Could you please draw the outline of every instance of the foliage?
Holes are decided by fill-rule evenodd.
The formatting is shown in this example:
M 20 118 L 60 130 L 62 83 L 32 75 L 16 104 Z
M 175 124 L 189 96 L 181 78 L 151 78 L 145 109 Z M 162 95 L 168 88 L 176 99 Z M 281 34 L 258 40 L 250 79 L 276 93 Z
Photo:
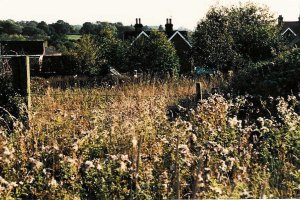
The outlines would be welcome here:
M 24 116 L 25 113 L 26 115 L 26 110 L 24 110 L 24 99 L 13 89 L 12 82 L 12 77 L 9 75 L 5 74 L 1 74 L 0 79 L 0 132 L 3 128 L 9 131 L 11 131 L 13 128 L 15 121 L 20 120 L 18 121 L 22 122 L 22 120 L 26 120 Z
M 152 74 L 161 75 L 163 76 L 168 74 L 171 75 L 177 74 L 179 67 L 179 59 L 176 53 L 174 46 L 169 42 L 164 34 L 160 32 L 156 31 L 152 31 L 150 34 L 150 38 L 143 37 L 139 38 L 135 41 L 134 40 L 132 44 L 129 48 L 128 56 L 130 69 L 134 69 Z
M 280 29 L 276 24 L 274 18 L 266 7 L 260 7 L 252 3 L 248 3 L 243 5 L 230 7 L 231 8 L 221 7 L 214 7 L 209 10 L 204 20 L 200 21 L 193 36 L 193 50 L 195 62 L 199 65 L 226 71 L 243 68 L 250 63 L 272 58 L 277 55 L 282 48 L 282 40 L 280 36 Z
M 96 67 L 97 57 L 99 53 L 99 50 L 94 38 L 90 35 L 83 35 L 80 40 L 80 41 L 75 44 L 75 48 L 73 51 L 78 67 L 79 67 L 78 72 L 82 74 L 89 74 L 87 73 L 94 74 L 96 69 Z
M 300 73 L 300 49 L 294 49 L 282 53 L 276 58 L 274 60 L 253 64 L 246 68 L 240 71 L 234 78 L 230 86 L 234 89 L 235 92 L 255 94 L 259 94 L 264 96 L 273 95 L 285 95 L 299 92 L 300 80 L 299 81 Z
M 103 74 L 105 75 L 110 67 L 117 68 L 115 69 L 121 70 L 125 68 L 126 60 L 126 42 L 124 42 L 117 37 L 117 30 L 115 27 L 108 24 L 109 25 L 105 25 L 103 30 L 100 35 L 96 37 L 96 42 L 98 46 L 98 51 L 99 53 L 97 57 L 97 65 L 98 69 L 96 69 L 98 75 L 99 74 Z

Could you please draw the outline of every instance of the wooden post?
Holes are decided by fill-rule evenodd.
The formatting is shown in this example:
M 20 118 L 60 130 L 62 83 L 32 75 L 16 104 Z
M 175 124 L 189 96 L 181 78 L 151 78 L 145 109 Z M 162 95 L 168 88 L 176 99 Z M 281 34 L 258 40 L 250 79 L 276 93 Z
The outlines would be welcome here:
M 196 99 L 198 100 L 202 100 L 202 91 L 201 82 L 197 82 L 196 85 Z
M 17 56 L 19 57 L 15 57 L 11 58 L 10 63 L 11 67 L 12 65 L 13 79 L 13 85 L 14 89 L 22 95 L 25 99 L 28 111 L 30 110 L 31 106 L 31 99 L 30 80 L 30 67 L 29 56 Z

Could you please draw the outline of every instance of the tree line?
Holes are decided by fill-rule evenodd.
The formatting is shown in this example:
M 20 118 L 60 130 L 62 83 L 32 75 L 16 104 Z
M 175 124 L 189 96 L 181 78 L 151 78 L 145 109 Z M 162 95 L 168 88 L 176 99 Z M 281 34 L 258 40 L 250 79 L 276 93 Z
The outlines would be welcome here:
M 74 42 L 70 41 L 65 35 L 78 35 L 89 34 L 96 35 L 101 33 L 105 27 L 109 27 L 115 29 L 119 38 L 122 38 L 123 32 L 126 31 L 134 30 L 134 27 L 130 26 L 124 26 L 121 22 L 113 23 L 97 21 L 96 23 L 86 22 L 82 25 L 72 25 L 67 22 L 60 20 L 54 23 L 48 24 L 44 21 L 39 22 L 35 21 L 15 21 L 10 19 L 8 20 L 0 20 L 0 40 L 48 40 L 49 44 L 59 49 L 61 48 L 65 49 L 64 47 L 70 48 L 74 47 Z M 145 27 L 148 28 L 150 31 L 150 27 Z
M 134 42 L 122 40 L 123 32 L 126 31 L 134 30 L 132 26 L 125 26 L 121 23 L 98 22 L 94 23 L 86 22 L 80 27 L 71 25 L 64 21 L 60 20 L 52 24 L 47 24 L 44 22 L 15 22 L 11 20 L 0 21 L 0 37 L 37 37 L 49 37 L 49 43 L 72 57 L 76 67 L 76 71 L 85 74 L 96 75 L 101 73 L 110 67 L 114 67 L 122 71 L 131 71 L 134 69 L 154 73 L 159 73 L 167 71 L 177 72 L 179 67 L 178 61 L 178 57 L 173 45 L 167 41 L 165 35 L 158 31 L 153 31 L 149 40 L 144 38 Z M 191 35 L 190 41 L 193 47 L 190 53 L 190 57 L 196 67 L 218 70 L 225 72 L 234 71 L 238 77 L 237 81 L 243 81 L 246 76 L 252 77 L 253 70 L 260 66 L 271 70 L 267 74 L 271 74 L 276 67 L 264 67 L 274 65 L 271 63 L 280 63 L 280 59 L 288 55 L 290 59 L 294 61 L 296 59 L 290 58 L 295 54 L 290 52 L 296 52 L 289 49 L 287 43 L 280 33 L 282 29 L 278 24 L 276 19 L 267 7 L 261 6 L 251 3 L 247 3 L 236 6 L 226 7 L 213 7 L 209 10 L 204 18 L 198 22 L 195 30 Z M 74 42 L 67 40 L 65 34 L 81 34 L 82 38 L 78 41 Z M 279 86 L 283 84 L 275 84 L 272 77 L 272 85 Z M 284 61 L 287 66 L 299 66 L 297 65 L 290 65 Z M 264 75 L 260 80 L 266 81 Z M 298 79 L 293 79 L 296 85 Z M 241 83 L 238 85 L 245 85 Z

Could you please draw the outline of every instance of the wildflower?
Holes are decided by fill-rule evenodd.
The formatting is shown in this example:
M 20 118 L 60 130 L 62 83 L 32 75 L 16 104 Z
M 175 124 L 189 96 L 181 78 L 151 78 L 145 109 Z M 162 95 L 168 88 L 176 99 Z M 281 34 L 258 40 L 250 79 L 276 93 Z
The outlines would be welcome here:
M 52 177 L 52 178 L 49 183 L 49 185 L 54 188 L 55 188 L 59 185 L 58 184 L 54 177 Z
M 102 166 L 99 164 L 98 163 L 96 169 L 100 171 L 102 170 Z
M 241 120 L 239 120 L 238 121 L 237 116 L 232 117 L 234 118 L 229 118 L 228 121 L 229 127 L 232 128 L 238 127 L 239 124 L 241 124 Z
M 19 185 L 15 182 L 12 182 L 8 185 L 11 187 L 17 187 Z
M 8 147 L 4 146 L 6 147 L 3 147 L 4 151 L 3 150 L 3 155 L 8 156 L 12 156 L 14 152 L 14 149 L 13 149 L 10 151 Z
M 115 155 L 110 155 L 110 158 L 114 161 L 118 159 L 119 158 Z
M 69 157 L 67 157 L 67 162 L 74 166 L 75 165 L 77 165 L 77 160 L 75 159 L 73 159 Z
M 264 118 L 260 117 L 258 119 L 257 117 L 257 121 L 261 124 L 259 125 L 264 126 Z
M 88 160 L 88 161 L 85 162 L 85 167 L 86 165 L 87 169 L 94 168 L 95 167 L 93 163 L 93 162 Z
M 29 161 L 34 164 L 37 170 L 39 170 L 42 166 L 43 168 L 43 163 L 33 158 L 29 158 Z
M 127 169 L 127 168 L 126 164 L 122 161 L 120 163 L 120 168 L 119 168 L 121 172 L 125 172 Z
M 137 146 L 138 140 L 137 142 L 136 137 L 133 137 L 132 141 L 133 147 L 134 148 L 138 147 Z
M 57 143 L 54 143 L 53 146 L 54 149 L 58 151 L 59 149 L 59 147 Z
M 78 150 L 79 149 L 77 144 L 76 143 L 74 144 L 72 149 L 73 149 L 76 153 Z
M 194 134 L 191 135 L 191 139 L 195 144 L 197 141 L 197 136 Z
M 5 179 L 0 176 L 0 183 L 4 185 L 9 185 L 9 181 L 8 183 Z

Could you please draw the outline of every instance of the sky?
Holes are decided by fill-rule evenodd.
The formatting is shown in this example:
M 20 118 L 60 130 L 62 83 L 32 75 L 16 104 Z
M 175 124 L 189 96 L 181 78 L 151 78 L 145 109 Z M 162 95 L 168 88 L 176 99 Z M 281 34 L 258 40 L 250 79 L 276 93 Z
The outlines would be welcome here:
M 11 19 L 18 21 L 22 20 L 27 21 L 33 20 L 38 21 L 45 21 L 49 24 L 61 19 L 73 25 L 80 24 L 87 22 L 105 21 L 112 22 L 121 22 L 125 25 L 130 25 L 135 23 L 135 18 L 141 18 L 142 24 L 150 26 L 157 25 L 164 25 L 167 18 L 172 18 L 173 22 L 175 28 L 183 27 L 194 30 L 198 22 L 204 17 L 210 6 L 223 5 L 228 6 L 240 3 L 245 3 L 249 0 L 47 0 L 0 0 L 0 20 Z M 284 21 L 297 21 L 300 13 L 300 0 L 251 0 L 256 3 L 267 5 L 276 17 L 280 14 L 284 16 Z

